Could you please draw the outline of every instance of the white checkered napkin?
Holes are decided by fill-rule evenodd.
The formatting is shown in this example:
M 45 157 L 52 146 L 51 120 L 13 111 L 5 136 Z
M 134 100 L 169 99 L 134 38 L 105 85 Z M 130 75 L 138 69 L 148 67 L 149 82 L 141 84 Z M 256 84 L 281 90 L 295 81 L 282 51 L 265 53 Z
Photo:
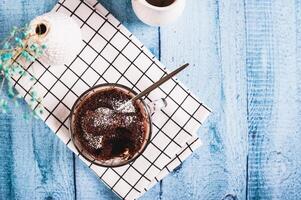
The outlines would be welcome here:
M 161 111 L 153 114 L 153 132 L 151 141 L 143 154 L 132 163 L 118 168 L 108 168 L 96 166 L 83 158 L 73 146 L 68 129 L 68 117 L 72 106 L 76 99 L 86 90 L 92 86 L 102 83 L 119 83 L 127 86 L 138 92 L 143 90 L 166 74 L 164 67 L 132 34 L 101 5 L 93 0 L 87 2 L 76 0 L 61 0 L 53 10 L 57 12 L 62 12 L 74 18 L 81 28 L 83 35 L 83 41 L 84 45 L 80 53 L 71 62 L 61 66 L 47 66 L 40 60 L 22 66 L 29 75 L 24 77 L 18 76 L 14 77 L 16 89 L 23 95 L 26 101 L 30 102 L 30 90 L 33 84 L 39 96 L 45 97 L 42 103 L 46 111 L 40 116 L 62 141 L 89 166 L 106 185 L 122 198 L 129 199 L 137 198 L 179 164 L 199 145 L 199 140 L 196 135 L 196 131 L 211 112 L 179 83 L 173 78 L 151 93 L 144 99 L 148 102 L 165 97 L 169 105 Z M 34 83 L 29 81 L 31 75 L 37 79 Z
M 172 159 L 160 172 L 145 189 L 145 190 L 136 196 L 134 193 L 132 196 L 129 196 L 129 199 L 133 198 L 137 198 L 141 196 L 148 190 L 154 186 L 154 185 L 160 181 L 165 177 L 172 171 L 177 167 L 182 164 L 183 161 L 191 155 L 193 151 L 200 147 L 201 143 L 200 139 L 196 136 L 193 136 L 190 140 L 186 142 L 186 143 L 181 149 Z

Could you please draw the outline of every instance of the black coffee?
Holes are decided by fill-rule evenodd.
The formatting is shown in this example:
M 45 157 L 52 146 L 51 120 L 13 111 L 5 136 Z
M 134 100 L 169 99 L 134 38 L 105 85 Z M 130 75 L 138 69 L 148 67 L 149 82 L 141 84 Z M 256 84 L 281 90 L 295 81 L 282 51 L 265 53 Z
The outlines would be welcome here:
M 101 161 L 110 160 L 117 158 L 124 160 L 130 160 L 142 148 L 146 141 L 149 128 L 147 114 L 142 103 L 139 101 L 134 102 L 132 106 L 126 110 L 118 111 L 116 109 L 133 97 L 125 91 L 117 88 L 108 88 L 103 90 L 97 91 L 82 101 L 75 113 L 74 120 L 74 136 L 80 144 L 80 147 L 90 154 L 94 158 Z
M 146 0 L 147 2 L 155 6 L 159 7 L 163 7 L 168 6 L 175 2 L 175 0 Z

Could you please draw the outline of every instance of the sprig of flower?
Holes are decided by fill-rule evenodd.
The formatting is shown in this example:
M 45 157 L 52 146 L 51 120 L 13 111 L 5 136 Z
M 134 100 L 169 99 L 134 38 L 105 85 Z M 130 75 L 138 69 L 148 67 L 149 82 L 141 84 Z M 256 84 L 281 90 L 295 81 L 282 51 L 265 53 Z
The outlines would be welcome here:
M 15 106 L 19 106 L 17 99 L 22 97 L 14 88 L 14 81 L 11 77 L 23 77 L 28 76 L 28 73 L 24 70 L 20 64 L 21 61 L 22 64 L 34 62 L 37 58 L 41 57 L 44 53 L 46 48 L 45 44 L 40 43 L 37 39 L 37 36 L 42 34 L 38 32 L 31 33 L 28 26 L 24 26 L 26 27 L 20 28 L 14 27 L 9 35 L 0 45 L 0 108 L 0 112 L 6 113 L 9 107 L 8 105 L 12 102 Z M 33 112 L 24 115 L 26 119 L 31 114 L 36 117 L 43 112 L 43 108 L 41 104 L 42 99 L 38 97 L 37 93 L 34 88 L 36 81 L 34 77 L 30 77 L 29 80 L 33 82 L 31 87 L 29 91 L 30 99 L 28 103 Z M 2 92 L 3 93 L 5 88 L 7 93 L 8 98 L 3 97 Z M 4 87 L 6 82 L 7 87 Z M 38 28 L 37 30 L 42 30 Z

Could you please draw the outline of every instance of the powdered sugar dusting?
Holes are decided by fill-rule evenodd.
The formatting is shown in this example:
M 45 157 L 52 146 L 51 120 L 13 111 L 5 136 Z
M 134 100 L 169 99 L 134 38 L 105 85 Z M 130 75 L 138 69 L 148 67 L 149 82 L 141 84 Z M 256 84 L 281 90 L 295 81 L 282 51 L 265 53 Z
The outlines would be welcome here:
M 94 94 L 83 101 L 78 112 L 77 125 L 79 137 L 80 141 L 89 153 L 94 156 L 98 160 L 107 160 L 115 158 L 130 159 L 140 148 L 143 142 L 144 136 L 144 118 L 142 104 L 140 105 L 131 101 L 132 95 L 114 88 L 115 89 L 102 91 Z
M 120 101 L 116 101 L 114 105 L 114 110 L 118 110 L 119 112 L 126 113 L 132 113 L 136 112 L 136 109 L 131 101 L 130 101 L 118 100 Z
M 101 132 L 108 130 L 113 129 L 116 127 L 127 127 L 131 125 L 133 123 L 138 123 L 138 119 L 136 115 L 133 115 L 133 112 L 127 112 L 115 111 L 108 108 L 103 107 L 99 107 L 101 108 L 98 108 L 94 111 L 87 111 L 85 115 L 82 119 L 82 126 L 84 133 L 84 138 L 88 141 L 89 145 L 90 146 L 96 149 L 100 149 L 103 146 L 102 143 L 103 136 L 100 136 Z
M 93 126 L 96 127 L 100 127 L 106 128 L 112 124 L 114 123 L 114 118 L 112 117 L 114 113 L 114 111 L 108 108 L 102 107 L 100 107 L 94 111 L 95 113 L 95 115 L 93 117 Z
M 96 149 L 100 149 L 102 146 L 102 142 L 103 136 L 93 136 L 93 134 L 85 132 L 84 133 L 84 138 L 88 141 L 89 145 L 90 146 Z

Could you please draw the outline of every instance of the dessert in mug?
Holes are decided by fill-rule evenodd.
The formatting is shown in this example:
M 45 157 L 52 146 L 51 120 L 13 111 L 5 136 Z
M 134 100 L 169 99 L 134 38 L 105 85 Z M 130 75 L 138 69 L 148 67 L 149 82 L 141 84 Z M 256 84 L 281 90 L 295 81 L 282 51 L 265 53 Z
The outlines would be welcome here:
M 85 155 L 85 153 L 94 160 L 103 162 L 114 163 L 120 163 L 128 161 L 138 154 L 146 145 L 149 139 L 150 129 L 149 115 L 143 102 L 139 100 L 119 111 L 118 108 L 132 98 L 134 94 L 124 88 L 121 88 L 117 87 L 104 87 L 88 94 L 79 102 L 74 111 L 72 122 L 73 139 L 78 149 Z

